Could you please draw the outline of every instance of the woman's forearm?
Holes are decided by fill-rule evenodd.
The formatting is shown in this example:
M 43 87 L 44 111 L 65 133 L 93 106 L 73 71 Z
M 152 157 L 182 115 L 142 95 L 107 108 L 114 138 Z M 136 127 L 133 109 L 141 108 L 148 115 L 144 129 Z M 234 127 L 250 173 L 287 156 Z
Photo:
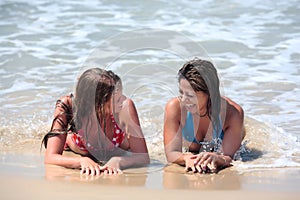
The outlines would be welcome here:
M 167 153 L 166 152 L 167 157 L 167 161 L 171 163 L 173 163 L 181 165 L 185 165 L 185 161 L 187 156 L 189 157 L 193 154 L 189 152 L 185 153 L 178 151 L 172 151 Z
M 46 155 L 44 159 L 44 163 L 47 164 L 57 165 L 62 167 L 78 169 L 81 167 L 80 161 L 81 157 L 72 157 L 64 156 L 60 154 L 53 154 L 49 155 Z
M 149 154 L 147 153 L 130 153 L 130 155 L 126 156 L 119 157 L 119 164 L 121 169 L 123 169 L 131 167 L 138 167 L 146 165 L 148 165 L 150 162 Z

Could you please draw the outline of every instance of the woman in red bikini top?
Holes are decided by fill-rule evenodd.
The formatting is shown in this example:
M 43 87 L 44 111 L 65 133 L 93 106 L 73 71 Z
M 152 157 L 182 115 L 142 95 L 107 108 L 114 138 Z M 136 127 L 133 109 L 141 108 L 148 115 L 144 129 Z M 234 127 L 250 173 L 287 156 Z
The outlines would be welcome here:
M 93 68 L 85 71 L 80 77 L 76 86 L 75 97 L 72 94 L 61 98 L 57 101 L 51 129 L 43 138 L 43 142 L 46 149 L 45 156 L 45 164 L 53 164 L 69 168 L 76 168 L 81 169 L 81 173 L 93 175 L 100 175 L 101 173 L 114 174 L 122 173 L 122 169 L 135 166 L 135 167 L 149 164 L 149 158 L 147 146 L 141 129 L 136 109 L 132 100 L 125 97 L 122 93 L 122 86 L 120 78 L 112 72 L 97 68 Z M 68 149 L 82 156 L 80 157 L 68 157 L 63 155 L 63 151 Z M 105 165 L 100 165 L 97 161 L 105 161 Z M 130 151 L 129 155 L 124 154 Z

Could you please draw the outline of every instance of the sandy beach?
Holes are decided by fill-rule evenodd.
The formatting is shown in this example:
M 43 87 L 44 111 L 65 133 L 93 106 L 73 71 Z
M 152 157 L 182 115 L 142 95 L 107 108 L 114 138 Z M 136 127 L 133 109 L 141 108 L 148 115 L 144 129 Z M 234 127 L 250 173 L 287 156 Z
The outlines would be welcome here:
M 292 0 L 280 1 L 237 1 L 233 0 L 223 1 L 216 0 L 208 1 L 132 1 L 80 1 L 76 0 L 48 1 L 2 0 L 0 4 L 0 114 L 0 192 L 2 200 L 19 199 L 41 200 L 89 199 L 169 199 L 244 199 L 248 200 L 271 199 L 300 199 L 300 78 L 300 22 L 299 18 L 300 8 L 299 1 Z M 50 129 L 56 100 L 61 96 L 73 93 L 78 76 L 88 66 L 99 67 L 114 71 L 121 77 L 124 87 L 124 94 L 134 100 L 151 157 L 151 163 L 148 167 L 124 170 L 122 175 L 93 177 L 81 175 L 79 170 L 68 169 L 56 166 L 44 165 L 44 149 L 40 149 L 41 139 Z M 185 173 L 183 167 L 175 165 L 168 165 L 164 159 L 163 138 L 164 106 L 169 100 L 179 94 L 178 87 L 177 73 L 184 61 L 194 57 L 208 57 L 216 64 L 221 82 L 222 94 L 241 104 L 245 113 L 247 147 L 252 151 L 246 154 L 231 167 L 223 170 L 216 174 L 197 174 Z
M 298 199 L 300 194 L 299 188 L 300 182 L 300 168 L 285 168 L 251 169 L 240 172 L 233 167 L 223 170 L 216 174 L 199 174 L 185 173 L 182 167 L 175 165 L 166 165 L 162 163 L 151 164 L 149 167 L 124 170 L 124 174 L 115 176 L 107 176 L 103 175 L 95 177 L 80 175 L 79 170 L 68 169 L 56 166 L 48 165 L 43 165 L 43 151 L 39 152 L 39 141 L 26 141 L 21 148 L 15 148 L 15 150 L 6 150 L 0 154 L 1 158 L 0 169 L 1 185 L 0 190 L 2 199 L 53 199 L 57 198 L 64 199 L 80 199 L 85 198 L 108 199 L 118 199 L 122 198 L 129 199 L 176 199 L 202 197 L 206 198 L 247 199 Z M 76 156 L 69 152 L 68 152 L 69 156 Z

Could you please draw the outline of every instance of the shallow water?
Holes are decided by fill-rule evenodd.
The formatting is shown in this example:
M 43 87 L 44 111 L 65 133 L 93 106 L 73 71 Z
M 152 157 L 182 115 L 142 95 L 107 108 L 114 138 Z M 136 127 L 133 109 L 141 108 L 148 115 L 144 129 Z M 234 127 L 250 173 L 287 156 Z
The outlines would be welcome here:
M 87 67 L 95 65 L 113 70 L 122 77 L 125 94 L 135 101 L 152 158 L 164 160 L 162 141 L 162 127 L 164 106 L 168 99 L 178 94 L 176 73 L 184 61 L 195 56 L 210 58 L 217 66 L 222 84 L 222 93 L 240 103 L 245 110 L 248 146 L 252 151 L 243 155 L 244 162 L 237 161 L 236 165 L 240 168 L 275 167 L 300 167 L 300 145 L 300 86 L 300 18 L 299 14 L 300 8 L 298 1 L 294 0 L 279 2 L 262 2 L 254 0 L 243 2 L 233 0 L 222 2 L 216 0 L 196 1 L 145 1 L 141 2 L 127 1 L 46 1 L 7 1 L 0 2 L 0 113 L 0 148 L 4 151 L 27 139 L 40 139 L 50 127 L 55 100 L 59 97 L 72 92 L 78 75 Z

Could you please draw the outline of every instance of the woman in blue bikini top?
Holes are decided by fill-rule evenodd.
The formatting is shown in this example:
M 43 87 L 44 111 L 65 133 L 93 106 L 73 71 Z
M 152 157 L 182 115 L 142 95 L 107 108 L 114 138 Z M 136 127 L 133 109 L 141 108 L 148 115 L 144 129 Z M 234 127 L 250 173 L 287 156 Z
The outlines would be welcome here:
M 244 127 L 244 116 L 242 107 L 227 97 L 221 96 L 219 88 L 219 80 L 216 67 L 209 61 L 196 58 L 185 63 L 178 73 L 179 90 L 180 96 L 170 99 L 165 108 L 164 133 L 164 145 L 167 161 L 173 163 L 185 166 L 185 170 L 202 173 L 209 172 L 216 172 L 220 169 L 230 166 L 235 153 L 240 147 L 245 134 Z

